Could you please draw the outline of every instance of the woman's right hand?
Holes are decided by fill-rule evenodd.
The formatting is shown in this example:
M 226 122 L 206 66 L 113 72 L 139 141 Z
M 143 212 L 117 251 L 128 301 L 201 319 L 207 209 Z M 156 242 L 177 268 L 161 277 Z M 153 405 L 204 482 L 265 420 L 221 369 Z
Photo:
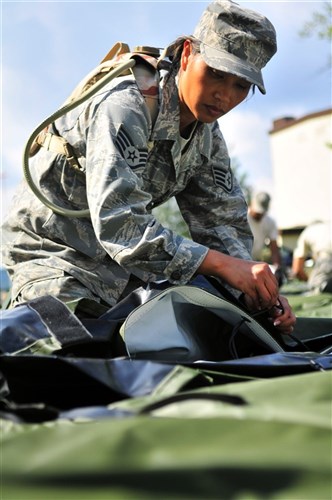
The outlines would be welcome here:
M 250 298 L 253 307 L 258 310 L 271 308 L 277 303 L 279 294 L 279 289 L 277 280 L 267 263 L 263 262 L 248 261 L 227 255 L 214 250 L 209 250 L 208 254 L 198 270 L 200 274 L 211 275 L 220 278 L 226 282 L 232 287 L 240 291 Z

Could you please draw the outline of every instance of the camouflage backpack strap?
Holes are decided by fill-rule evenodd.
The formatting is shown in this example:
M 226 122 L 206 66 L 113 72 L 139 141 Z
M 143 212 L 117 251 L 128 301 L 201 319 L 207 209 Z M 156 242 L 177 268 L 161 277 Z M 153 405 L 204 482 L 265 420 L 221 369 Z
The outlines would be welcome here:
M 135 77 L 138 87 L 144 98 L 150 114 L 152 122 L 152 126 L 154 125 L 159 109 L 159 84 L 160 78 L 158 70 L 158 64 L 160 55 L 158 49 L 152 47 L 142 46 L 136 46 L 133 51 L 132 56 L 138 63 L 131 69 Z M 140 62 L 144 64 L 139 64 Z
M 133 67 L 124 70 L 121 74 L 121 76 L 133 74 L 137 83 L 139 89 L 144 98 L 150 114 L 153 126 L 156 119 L 159 108 L 159 74 L 157 70 L 157 57 L 159 54 L 159 50 L 149 47 L 137 47 L 130 53 L 128 45 L 121 42 L 117 42 L 106 55 L 98 66 L 91 71 L 76 87 L 64 103 L 64 106 L 70 105 L 77 101 L 104 77 L 107 73 L 131 59 L 135 61 Z M 43 131 L 38 134 L 30 150 L 30 157 L 35 155 L 42 146 L 52 153 L 64 155 L 71 166 L 77 170 L 82 170 L 82 169 L 72 147 L 64 138 L 49 131 L 49 127 L 46 127 Z
M 67 105 L 77 100 L 78 99 L 100 81 L 108 72 L 127 60 L 128 60 L 131 53 L 128 45 L 121 42 L 117 42 L 97 66 L 81 80 L 67 99 L 63 105 Z M 122 71 L 121 75 L 130 74 L 130 69 Z

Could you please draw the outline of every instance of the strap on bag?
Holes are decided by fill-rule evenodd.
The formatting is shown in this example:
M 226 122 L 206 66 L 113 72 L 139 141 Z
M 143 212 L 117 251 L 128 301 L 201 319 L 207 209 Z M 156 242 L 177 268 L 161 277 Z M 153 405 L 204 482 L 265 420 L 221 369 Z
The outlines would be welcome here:
M 97 67 L 92 70 L 76 87 L 64 103 L 64 106 L 70 105 L 81 98 L 85 93 L 89 91 L 110 71 L 125 62 L 134 59 L 136 64 L 133 67 L 123 71 L 121 76 L 132 73 L 135 78 L 140 91 L 144 98 L 153 124 L 155 123 L 159 108 L 158 97 L 158 92 L 150 92 L 154 88 L 158 89 L 159 81 L 157 74 L 157 57 L 149 55 L 156 49 L 150 48 L 150 53 L 144 51 L 145 47 L 137 47 L 131 53 L 128 45 L 118 41 L 110 50 Z M 71 145 L 61 136 L 50 132 L 49 126 L 39 133 L 31 147 L 29 156 L 33 157 L 39 150 L 41 146 L 52 153 L 65 156 L 71 167 L 79 171 L 83 171 Z

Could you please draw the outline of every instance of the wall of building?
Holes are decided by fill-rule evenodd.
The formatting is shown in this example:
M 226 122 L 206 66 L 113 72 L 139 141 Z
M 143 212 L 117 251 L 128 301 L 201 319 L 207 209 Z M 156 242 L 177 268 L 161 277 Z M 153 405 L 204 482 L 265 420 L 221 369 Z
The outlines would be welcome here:
M 298 120 L 289 117 L 274 121 L 274 127 L 270 134 L 271 157 L 272 161 L 274 184 L 274 207 L 280 230 L 293 235 L 314 220 L 319 219 L 331 219 L 332 207 L 332 151 L 331 147 L 332 117 L 332 109 L 308 115 Z

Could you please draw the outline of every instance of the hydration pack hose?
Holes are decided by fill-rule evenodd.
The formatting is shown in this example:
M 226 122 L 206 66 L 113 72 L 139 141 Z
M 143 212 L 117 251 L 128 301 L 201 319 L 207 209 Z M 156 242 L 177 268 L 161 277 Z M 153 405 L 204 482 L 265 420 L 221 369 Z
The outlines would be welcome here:
M 32 133 L 25 146 L 23 156 L 23 170 L 26 181 L 33 192 L 41 202 L 57 214 L 69 217 L 80 217 L 78 218 L 89 217 L 90 212 L 89 209 L 81 210 L 72 210 L 56 205 L 45 197 L 34 181 L 31 174 L 29 165 L 30 151 L 33 144 L 38 135 L 47 127 L 57 119 L 61 117 L 84 102 L 91 97 L 106 84 L 118 76 L 126 70 L 133 67 L 136 63 L 134 59 L 131 59 L 126 62 L 121 64 L 114 69 L 110 71 L 89 89 L 80 97 L 68 104 L 66 104 L 43 121 Z

